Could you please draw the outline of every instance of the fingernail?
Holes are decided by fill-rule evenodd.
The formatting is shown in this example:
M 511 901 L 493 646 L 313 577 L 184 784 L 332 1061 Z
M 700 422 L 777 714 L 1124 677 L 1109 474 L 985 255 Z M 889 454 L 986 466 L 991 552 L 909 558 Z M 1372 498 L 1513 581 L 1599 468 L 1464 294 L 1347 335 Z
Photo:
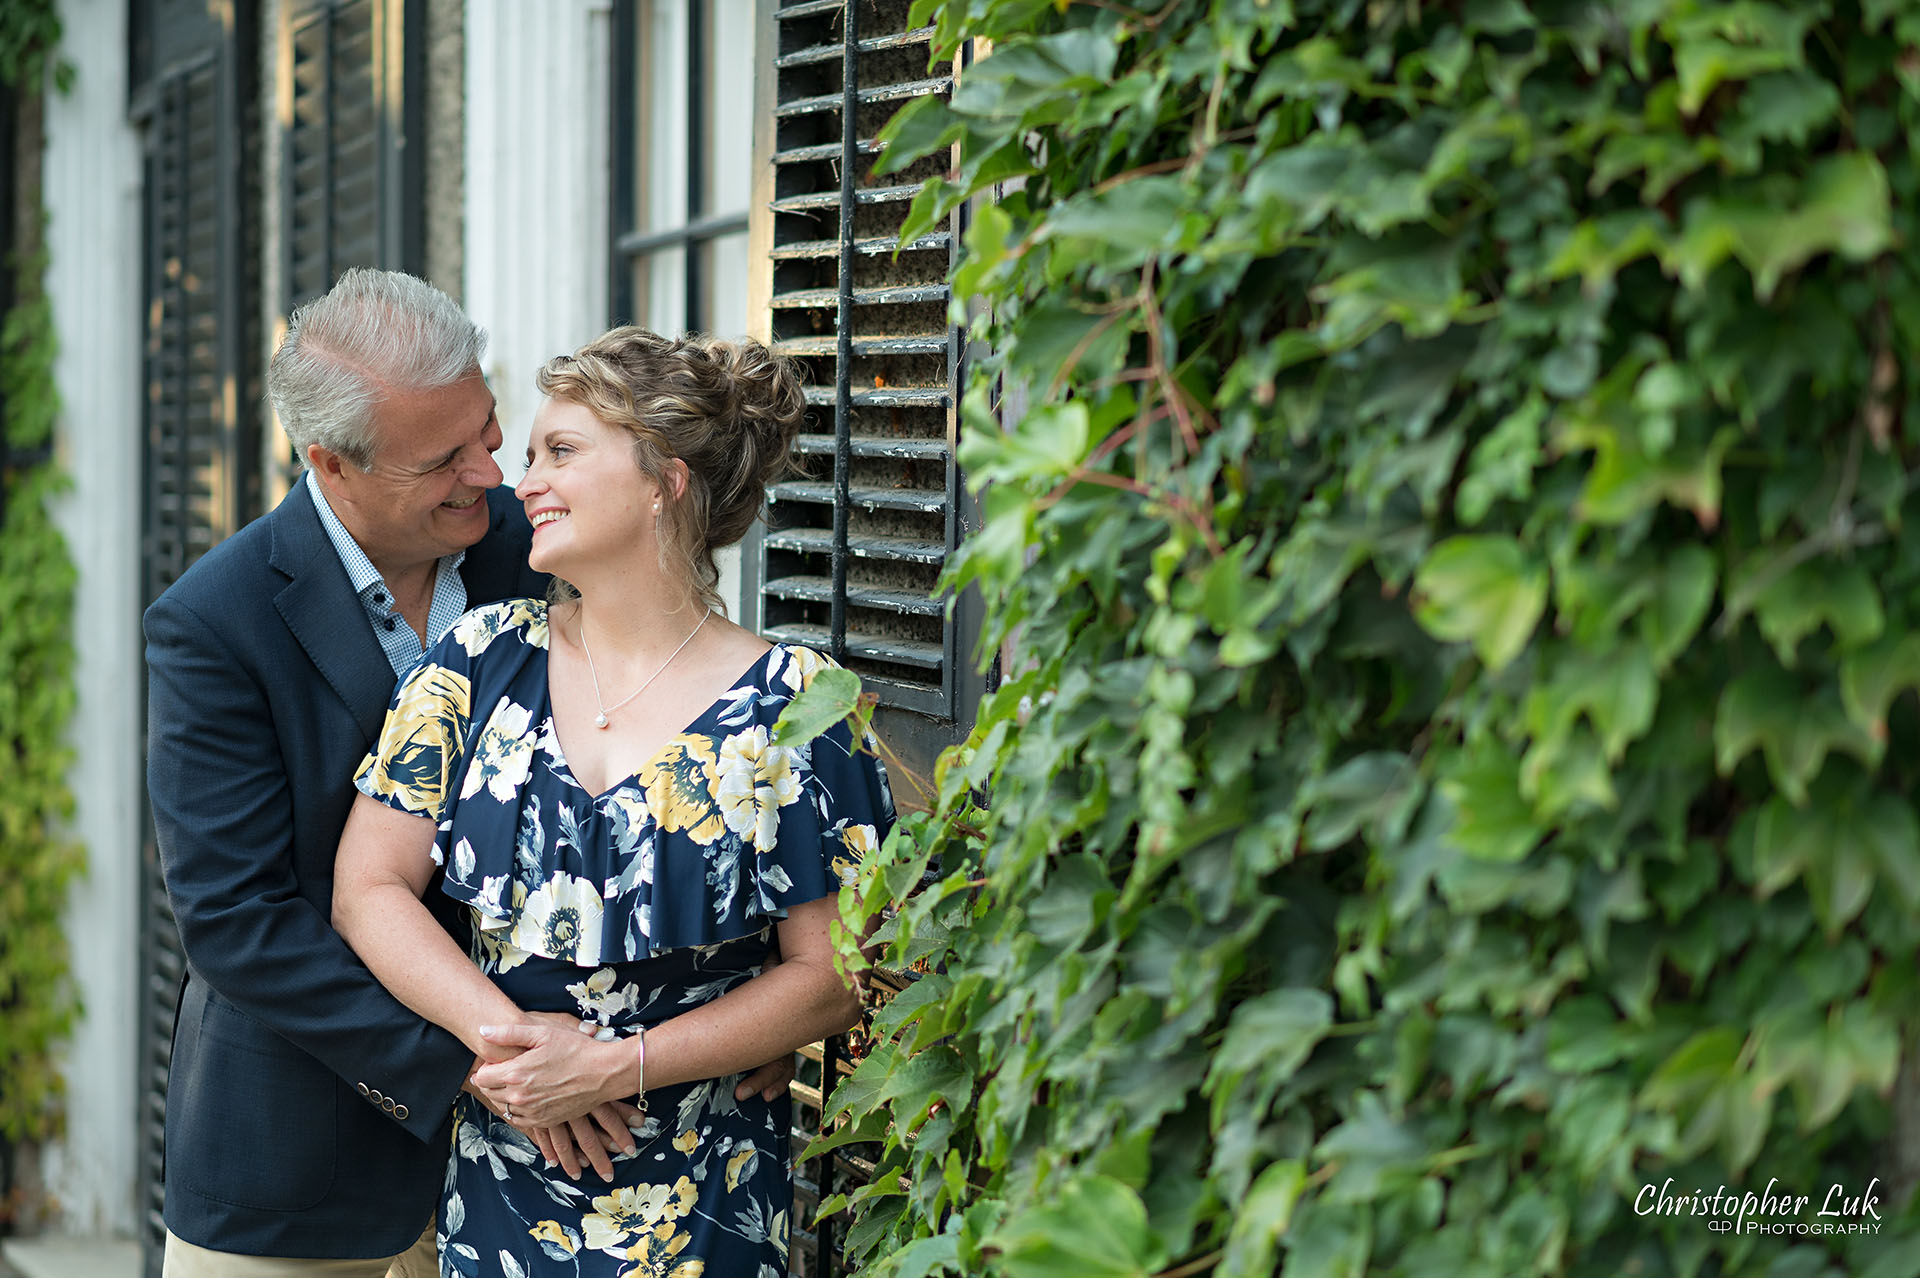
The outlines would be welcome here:
M 496 1032 L 496 1027 L 491 1025 L 483 1025 L 479 1028 L 479 1032 L 483 1037 L 490 1036 Z
M 543 1159 L 545 1169 L 551 1170 L 557 1165 L 552 1159 Z

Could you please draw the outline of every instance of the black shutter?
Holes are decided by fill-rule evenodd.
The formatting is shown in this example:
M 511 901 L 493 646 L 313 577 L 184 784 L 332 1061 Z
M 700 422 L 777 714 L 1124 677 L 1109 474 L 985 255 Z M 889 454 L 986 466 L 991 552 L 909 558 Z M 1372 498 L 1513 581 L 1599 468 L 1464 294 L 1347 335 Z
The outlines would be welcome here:
M 289 0 L 283 9 L 280 37 L 280 72 L 287 111 L 281 137 L 281 235 L 283 313 L 326 291 L 347 267 L 361 265 L 421 272 L 424 220 L 418 142 L 423 132 L 421 0 Z M 416 150 L 409 164 L 408 143 Z
M 970 671 L 978 601 L 967 597 L 952 613 L 932 592 L 941 569 L 974 518 L 954 457 L 963 341 L 948 319 L 948 284 L 959 228 L 957 222 L 901 244 L 899 230 L 922 183 L 946 169 L 945 157 L 932 157 L 900 174 L 871 178 L 879 128 L 909 99 L 951 92 L 952 67 L 928 65 L 931 28 L 908 27 L 909 0 L 792 0 L 775 8 L 771 330 L 778 349 L 802 362 L 812 414 L 795 450 L 802 473 L 772 488 L 758 566 L 762 630 L 768 637 L 820 647 L 854 670 L 882 700 L 877 729 L 909 764 L 925 773 L 935 752 L 969 727 L 983 683 Z M 810 1276 L 843 1272 L 832 1220 L 807 1228 L 824 1198 L 870 1179 L 873 1169 L 857 1147 L 845 1146 L 796 1170 L 792 1271 Z M 858 1057 L 850 1038 L 838 1036 L 806 1051 L 796 1097 L 796 1142 L 817 1131 L 837 1081 Z
M 922 182 L 946 168 L 945 157 L 932 157 L 905 173 L 871 179 L 876 132 L 908 99 L 951 91 L 951 67 L 928 68 L 930 28 L 908 29 L 909 0 L 805 0 L 775 9 L 778 26 L 773 168 L 772 331 L 779 349 L 803 361 L 813 419 L 796 447 L 804 473 L 773 488 L 760 565 L 763 628 L 768 637 L 818 646 L 858 672 L 883 701 L 882 732 L 909 761 L 922 763 L 969 722 L 981 686 L 972 676 L 968 609 L 950 617 L 931 591 L 943 564 L 964 534 L 970 515 L 953 454 L 962 333 L 948 322 L 948 286 L 958 227 L 943 227 L 901 245 L 898 231 Z
M 235 5 L 231 26 L 209 16 L 208 6 L 171 0 L 147 0 L 135 6 L 136 54 L 132 116 L 145 127 L 144 294 L 145 338 L 143 600 L 150 603 L 204 552 L 259 512 L 257 189 L 257 121 L 251 5 Z M 161 880 L 150 818 L 142 856 L 139 1200 L 147 1273 L 158 1275 L 165 1231 L 161 1217 L 165 1090 L 174 1017 L 184 965 Z

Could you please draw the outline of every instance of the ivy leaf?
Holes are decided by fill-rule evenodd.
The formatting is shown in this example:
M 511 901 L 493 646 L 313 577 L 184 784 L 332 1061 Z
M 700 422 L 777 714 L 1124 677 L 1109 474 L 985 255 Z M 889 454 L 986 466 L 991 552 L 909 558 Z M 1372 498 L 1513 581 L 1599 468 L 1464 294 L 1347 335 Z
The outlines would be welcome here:
M 875 1108 L 880 1102 L 881 1091 L 886 1086 L 899 1054 L 892 1044 L 876 1045 L 850 1075 L 838 1081 L 822 1118 L 823 1123 L 843 1113 L 863 1114 Z
M 1892 890 L 1904 910 L 1920 905 L 1920 821 L 1906 804 L 1890 795 L 1835 793 L 1827 786 L 1820 803 L 1797 809 L 1775 795 L 1762 811 L 1754 829 L 1751 875 L 1757 894 L 1771 895 L 1801 876 L 1805 878 L 1816 916 L 1829 935 L 1836 935 L 1865 908 L 1879 880 Z
M 1390 1115 L 1378 1094 L 1364 1091 L 1359 1097 L 1355 1113 L 1333 1129 L 1316 1145 L 1315 1154 L 1323 1163 L 1332 1164 L 1333 1174 L 1326 1191 L 1331 1201 L 1346 1203 L 1370 1202 L 1394 1188 L 1408 1184 L 1423 1175 L 1428 1150 L 1418 1134 L 1407 1123 Z
M 973 1072 L 951 1045 L 937 1044 L 913 1054 L 888 1075 L 878 1094 L 879 1102 L 892 1102 L 895 1122 L 904 1130 L 913 1131 L 935 1103 L 944 1103 L 951 1109 L 964 1110 L 973 1095 Z
M 979 481 L 1023 482 L 1048 488 L 1073 472 L 1087 457 L 1092 445 L 1092 428 L 1088 405 L 1083 399 L 1032 406 L 1015 432 L 973 431 L 964 438 L 960 450 L 962 462 Z
M 1714 730 L 1716 765 L 1721 776 L 1729 775 L 1736 764 L 1756 747 L 1762 750 L 1772 782 L 1798 807 L 1807 803 L 1809 782 L 1817 775 L 1829 752 L 1842 749 L 1871 766 L 1877 763 L 1883 747 L 1850 720 L 1832 690 L 1822 690 L 1809 697 L 1795 681 L 1774 668 L 1746 674 L 1728 687 L 1720 699 Z
M 1765 1087 L 1792 1085 L 1802 1133 L 1813 1133 L 1831 1122 L 1859 1088 L 1883 1093 L 1892 1087 L 1899 1067 L 1901 1034 L 1897 1025 L 1858 1001 L 1836 1009 L 1822 1019 L 1806 1008 L 1761 1024 L 1757 1034 L 1755 1073 Z
M 1296 1205 L 1305 1187 L 1306 1175 L 1303 1164 L 1298 1159 L 1284 1159 L 1268 1165 L 1233 1212 L 1233 1225 L 1218 1272 L 1221 1278 L 1266 1278 L 1277 1271 L 1276 1259 L 1279 1238 L 1286 1233 Z
M 1256 1108 L 1262 1108 L 1307 1059 L 1333 1023 L 1333 1000 L 1324 990 L 1291 988 L 1271 991 L 1243 1002 L 1234 1012 L 1229 1028 L 1208 1069 L 1205 1089 L 1213 1096 L 1213 1117 L 1217 1128 L 1235 1098 L 1241 1081 L 1251 1073 L 1256 1079 Z
M 1714 556 L 1703 546 L 1686 545 L 1671 552 L 1663 565 L 1653 571 L 1653 593 L 1648 606 L 1640 613 L 1638 625 L 1642 636 L 1652 650 L 1655 666 L 1663 673 L 1692 640 L 1702 624 L 1711 605 L 1717 583 Z
M 1487 534 L 1456 536 L 1438 544 L 1415 575 L 1415 617 L 1430 634 L 1447 641 L 1469 640 L 1490 670 L 1499 670 L 1512 661 L 1527 644 L 1546 606 L 1548 575 L 1512 537 Z
M 1697 114 L 1714 88 L 1724 81 L 1746 79 L 1768 72 L 1799 65 L 1803 58 L 1801 46 L 1812 15 L 1771 4 L 1729 6 L 1738 13 L 1693 12 L 1671 25 L 1675 69 L 1680 89 L 1679 108 L 1689 117 Z
M 1164 1258 L 1149 1229 L 1145 1207 L 1135 1190 L 1108 1176 L 1075 1177 L 1059 1187 L 1050 1201 L 1014 1214 L 989 1238 L 989 1245 L 999 1248 L 1001 1263 L 1009 1278 L 1144 1278 L 1160 1267 Z
M 1382 752 L 1370 752 L 1353 758 L 1310 786 L 1310 807 L 1304 828 L 1305 845 L 1318 852 L 1334 848 L 1348 841 L 1365 825 L 1376 824 L 1381 842 L 1398 843 L 1425 789 L 1417 784 L 1417 772 L 1405 755 Z
M 1696 1033 L 1655 1070 L 1640 1094 L 1642 1106 L 1674 1117 L 1681 1125 L 1679 1155 L 1689 1157 L 1718 1142 L 1732 1170 L 1740 1171 L 1753 1162 L 1766 1135 L 1771 1120 L 1771 1091 L 1740 1069 L 1741 1035 L 1729 1027 L 1718 1027 Z
M 1510 863 L 1522 860 L 1541 839 L 1542 831 L 1531 806 L 1520 791 L 1519 760 L 1493 742 L 1456 757 L 1438 781 L 1438 790 L 1455 812 L 1455 820 L 1446 840 L 1470 857 L 1485 861 Z
M 1843 566 L 1806 562 L 1783 574 L 1769 567 L 1775 560 L 1765 559 L 1737 577 L 1730 587 L 1729 615 L 1739 617 L 1748 598 L 1760 629 L 1784 666 L 1792 669 L 1801 640 L 1824 624 L 1830 628 L 1841 649 L 1858 648 L 1878 638 L 1886 628 L 1880 597 L 1862 566 L 1856 563 Z
M 925 95 L 913 99 L 887 122 L 877 138 L 883 149 L 873 169 L 877 175 L 895 172 L 958 140 L 964 131 L 964 123 L 954 116 L 945 100 L 937 95 Z
M 1103 192 L 1073 198 L 1052 209 L 1042 234 L 1048 238 L 1069 238 L 1090 241 L 1142 254 L 1160 246 L 1175 231 L 1194 198 L 1176 175 L 1135 178 Z
M 813 740 L 848 718 L 858 706 L 862 685 L 858 675 L 840 666 L 819 670 L 808 684 L 783 710 L 775 725 L 772 744 L 788 748 L 797 747 Z
M 1885 636 L 1878 642 L 1843 657 L 1840 662 L 1840 685 L 1842 702 L 1850 719 L 1878 742 L 1886 741 L 1886 716 L 1893 701 L 1903 690 L 1920 688 L 1920 635 Z

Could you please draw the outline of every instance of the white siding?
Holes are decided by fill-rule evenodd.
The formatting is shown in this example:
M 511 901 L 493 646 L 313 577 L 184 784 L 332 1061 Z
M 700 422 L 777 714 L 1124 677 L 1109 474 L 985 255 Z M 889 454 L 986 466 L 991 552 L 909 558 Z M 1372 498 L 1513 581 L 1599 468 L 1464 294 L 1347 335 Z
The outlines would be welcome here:
M 140 437 L 140 152 L 126 115 L 125 0 L 65 0 L 63 52 L 76 68 L 71 94 L 47 97 L 44 185 L 51 263 L 47 284 L 62 343 L 56 370 L 64 408 L 59 427 L 59 454 L 74 484 L 57 514 L 79 572 L 74 631 L 79 699 L 70 734 L 78 753 L 72 784 L 78 799 L 74 833 L 88 848 L 90 870 L 70 896 L 66 932 L 86 1013 L 65 1054 L 67 1124 L 66 1137 L 46 1154 L 46 1186 L 62 1213 L 54 1227 L 73 1234 L 129 1236 L 135 1230 L 137 957 L 141 787 L 139 599 Z

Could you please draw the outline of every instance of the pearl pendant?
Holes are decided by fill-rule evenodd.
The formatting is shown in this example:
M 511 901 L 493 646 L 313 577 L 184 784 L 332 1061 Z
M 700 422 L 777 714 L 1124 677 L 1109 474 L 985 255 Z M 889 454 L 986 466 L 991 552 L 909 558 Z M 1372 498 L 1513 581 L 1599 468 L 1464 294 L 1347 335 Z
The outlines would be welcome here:
M 608 717 L 603 713 L 599 713 L 595 719 L 595 724 L 596 728 L 605 729 L 608 725 Z

